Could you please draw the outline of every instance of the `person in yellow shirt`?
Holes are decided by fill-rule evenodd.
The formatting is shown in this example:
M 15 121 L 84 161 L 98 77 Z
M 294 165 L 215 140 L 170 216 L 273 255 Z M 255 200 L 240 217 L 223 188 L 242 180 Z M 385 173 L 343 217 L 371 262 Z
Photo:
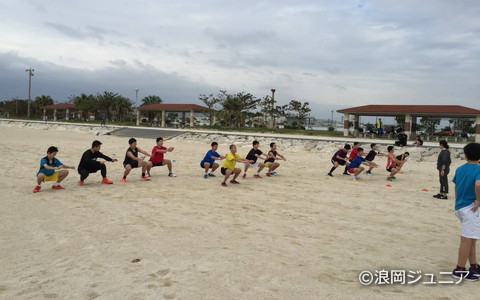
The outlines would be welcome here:
M 241 169 L 239 168 L 235 168 L 236 162 L 249 163 L 253 163 L 253 162 L 246 159 L 243 159 L 240 155 L 236 154 L 237 150 L 235 145 L 230 145 L 230 148 L 229 146 L 230 151 L 226 156 L 221 168 L 221 173 L 225 176 L 223 182 L 220 184 L 225 187 L 227 186 L 226 182 L 232 173 L 234 174 L 234 178 L 230 181 L 230 183 L 235 184 L 239 184 L 239 182 L 235 180 L 239 175 L 241 173 Z

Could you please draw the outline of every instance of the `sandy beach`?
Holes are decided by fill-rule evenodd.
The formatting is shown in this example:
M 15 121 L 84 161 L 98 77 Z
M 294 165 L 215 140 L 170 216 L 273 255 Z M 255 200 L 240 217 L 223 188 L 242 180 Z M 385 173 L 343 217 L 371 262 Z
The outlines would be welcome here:
M 0 165 L 0 299 L 361 299 L 462 298 L 478 293 L 479 283 L 441 284 L 437 281 L 458 281 L 439 272 L 449 272 L 456 265 L 460 226 L 453 209 L 453 182 L 449 201 L 432 198 L 439 190 L 434 158 L 420 162 L 409 160 L 395 182 L 386 182 L 385 158 L 377 158 L 380 167 L 370 178 L 363 174 L 357 185 L 338 168 L 333 179 L 325 176 L 331 166 L 330 159 L 333 153 L 315 153 L 278 149 L 287 159 L 278 170 L 278 176 L 253 179 L 253 172 L 238 185 L 220 186 L 221 177 L 204 179 L 199 163 L 211 143 L 165 141 L 164 145 L 176 148 L 165 157 L 173 160 L 175 178 L 168 177 L 165 167 L 153 168 L 151 182 L 141 181 L 139 169 L 132 171 L 126 183 L 119 183 L 123 173 L 122 161 L 128 145 L 128 138 L 52 130 L 10 128 L 0 127 L 2 159 Z M 121 161 L 107 164 L 109 178 L 114 181 L 113 185 L 100 185 L 101 174 L 91 174 L 83 187 L 77 186 L 79 175 L 73 169 L 63 183 L 65 190 L 53 190 L 45 183 L 39 193 L 32 193 L 40 159 L 51 145 L 59 147 L 58 157 L 64 164 L 77 166 L 83 151 L 89 149 L 94 138 L 103 142 L 102 152 Z M 402 270 L 421 278 L 413 285 L 414 278 L 405 278 L 405 284 L 361 285 L 358 278 L 361 271 Z M 138 147 L 148 151 L 156 144 L 153 139 L 138 139 Z M 245 156 L 252 145 L 239 146 L 239 154 Z M 228 153 L 228 145 L 220 144 L 220 154 Z M 432 280 L 428 274 L 434 274 L 437 284 L 424 284 Z M 464 163 L 456 158 L 451 170 Z M 269 146 L 263 143 L 260 148 L 265 151 Z

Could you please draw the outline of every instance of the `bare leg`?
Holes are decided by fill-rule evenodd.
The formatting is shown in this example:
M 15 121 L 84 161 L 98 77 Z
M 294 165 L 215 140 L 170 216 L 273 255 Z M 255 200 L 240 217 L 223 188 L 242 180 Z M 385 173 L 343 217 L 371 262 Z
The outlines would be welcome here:
M 68 170 L 61 170 L 58 172 L 58 176 L 57 183 L 59 183 L 65 179 L 68 175 L 69 174 Z
M 476 241 L 474 238 L 472 241 L 469 257 L 469 261 L 470 265 L 475 264 L 477 264 L 476 249 Z
M 216 170 L 218 169 L 219 165 L 218 163 L 214 163 L 213 166 L 212 171 L 211 169 L 211 173 L 212 173 Z
M 39 173 L 37 176 L 37 185 L 42 185 L 40 184 L 44 181 L 45 175 L 43 173 Z
M 271 172 L 278 168 L 280 165 L 279 163 L 273 162 L 275 163 L 271 163 L 269 167 L 269 172 Z
M 357 167 L 359 168 L 355 168 L 355 173 L 354 171 L 355 176 L 358 176 L 362 171 L 363 173 L 364 167 Z
M 207 174 L 209 170 L 210 166 L 210 163 L 205 162 L 204 164 L 205 174 Z
M 259 166 L 259 168 L 257 170 L 257 174 L 261 172 L 264 168 L 265 167 L 264 163 L 260 163 Z
M 461 267 L 465 267 L 468 258 L 476 258 L 476 254 L 472 254 L 471 251 L 472 247 L 475 247 L 473 243 L 473 239 L 468 238 L 461 236 L 460 247 L 459 246 L 458 257 L 457 266 Z
M 230 169 L 227 169 L 225 173 L 224 181 L 222 182 L 226 183 L 232 172 Z
M 172 174 L 172 162 L 169 160 L 165 159 L 163 162 L 164 166 L 166 164 L 168 168 L 170 174 L 171 172 Z
M 234 180 L 238 177 L 241 172 L 241 169 L 239 168 L 235 168 L 234 171 L 234 176 L 233 180 Z
M 125 165 L 124 177 L 127 177 L 130 172 L 132 168 L 130 164 L 126 164 L 128 165 Z

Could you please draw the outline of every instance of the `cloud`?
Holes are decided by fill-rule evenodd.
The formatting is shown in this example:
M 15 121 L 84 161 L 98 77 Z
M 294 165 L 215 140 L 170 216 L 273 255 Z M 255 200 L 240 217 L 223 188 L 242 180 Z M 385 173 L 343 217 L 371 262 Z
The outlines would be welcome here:
M 71 27 L 65 25 L 57 24 L 46 22 L 45 24 L 46 26 L 54 29 L 61 34 L 74 39 L 85 39 L 86 36 L 80 31 Z
M 295 99 L 310 102 L 315 115 L 325 114 L 323 107 L 362 105 L 372 103 L 408 103 L 443 104 L 459 103 L 478 108 L 478 66 L 480 62 L 480 2 L 471 0 L 456 2 L 447 0 L 429 1 L 404 0 L 400 1 L 359 0 L 347 1 L 277 0 L 253 1 L 156 1 L 140 0 L 136 2 L 107 0 L 99 2 L 94 0 L 58 2 L 53 5 L 48 1 L 31 0 L 27 2 L 13 1 L 3 3 L 0 52 L 0 99 L 25 94 L 25 68 L 35 67 L 34 91 L 54 95 L 61 100 L 72 93 L 91 91 L 95 93 L 108 89 L 128 95 L 134 94 L 133 88 L 140 87 L 140 93 L 154 93 L 171 100 L 196 99 L 199 94 L 217 93 L 221 89 L 230 92 L 247 91 L 259 97 L 269 94 L 271 88 L 277 88 L 276 98 L 280 103 Z

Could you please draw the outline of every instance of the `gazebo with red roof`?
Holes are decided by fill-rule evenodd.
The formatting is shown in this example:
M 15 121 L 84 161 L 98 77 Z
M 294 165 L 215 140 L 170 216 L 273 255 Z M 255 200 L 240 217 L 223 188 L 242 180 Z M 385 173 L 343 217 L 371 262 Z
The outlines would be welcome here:
M 70 114 L 70 110 L 76 110 L 76 106 L 74 104 L 68 103 L 60 103 L 56 104 L 50 105 L 40 107 L 43 109 L 43 119 L 45 119 L 47 114 L 47 110 L 53 110 L 54 121 L 57 121 L 57 111 L 60 110 L 65 110 L 65 119 L 69 121 Z
M 151 111 L 159 113 L 161 112 L 161 127 L 165 127 L 166 112 L 182 112 L 182 118 L 185 122 L 185 116 L 186 112 L 189 112 L 190 126 L 194 126 L 194 112 L 202 112 L 211 111 L 211 109 L 209 108 L 194 104 L 168 104 L 160 103 L 158 104 L 152 104 L 140 106 L 137 108 L 137 112 L 136 125 L 139 126 L 140 124 L 140 112 L 143 111 L 147 112 Z
M 366 105 L 362 106 L 338 110 L 336 111 L 344 114 L 344 136 L 348 136 L 349 130 L 349 115 L 354 115 L 354 135 L 358 137 L 359 129 L 359 116 L 391 116 L 396 117 L 401 116 L 405 116 L 405 132 L 408 136 L 415 133 L 416 129 L 416 121 L 417 117 L 429 117 L 452 118 L 476 118 L 476 128 L 475 141 L 480 143 L 480 110 L 457 105 Z

